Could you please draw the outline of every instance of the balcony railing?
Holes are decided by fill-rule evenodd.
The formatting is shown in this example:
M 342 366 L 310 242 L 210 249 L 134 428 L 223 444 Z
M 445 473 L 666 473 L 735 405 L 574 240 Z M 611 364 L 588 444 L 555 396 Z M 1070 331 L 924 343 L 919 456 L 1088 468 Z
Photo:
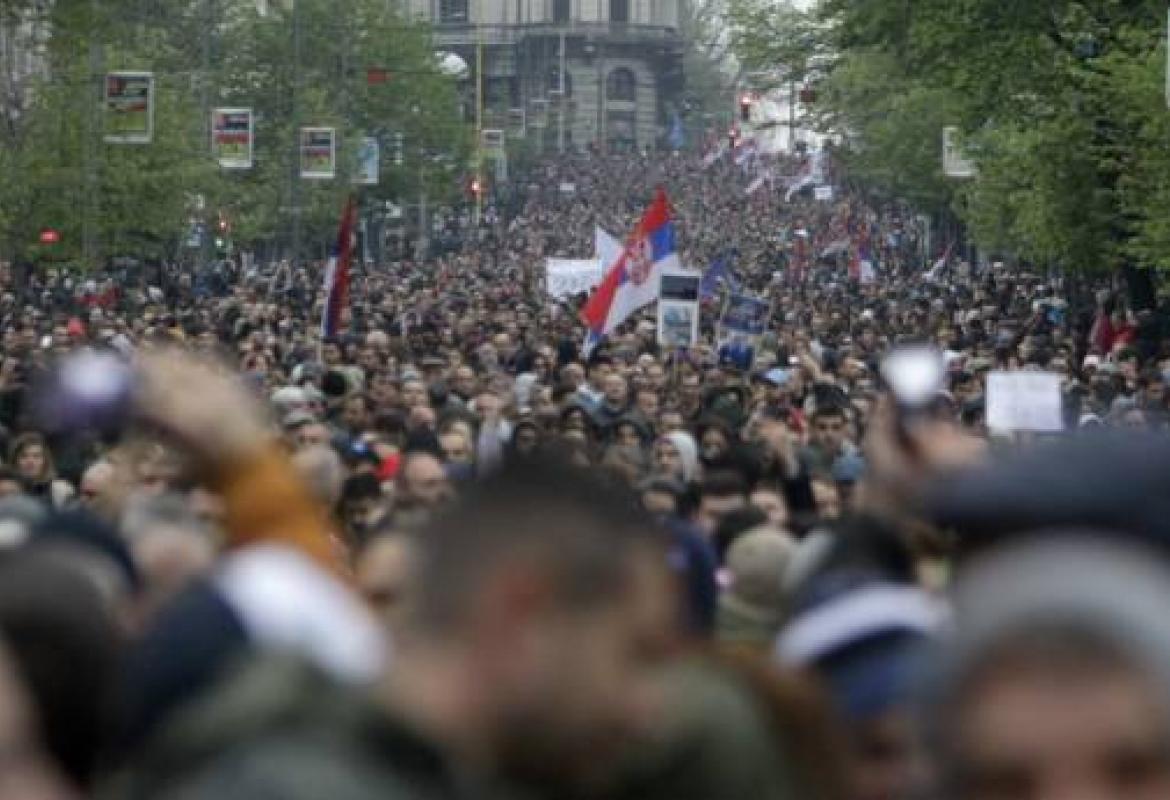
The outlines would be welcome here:
M 610 40 L 649 41 L 667 42 L 678 38 L 678 31 L 676 27 L 630 22 L 574 22 L 570 23 L 544 22 L 495 23 L 478 26 L 463 21 L 436 23 L 433 33 L 436 43 L 441 46 L 471 45 L 479 41 L 488 46 L 513 44 L 525 38 L 535 36 L 558 36 L 563 34 L 574 37 L 603 37 Z

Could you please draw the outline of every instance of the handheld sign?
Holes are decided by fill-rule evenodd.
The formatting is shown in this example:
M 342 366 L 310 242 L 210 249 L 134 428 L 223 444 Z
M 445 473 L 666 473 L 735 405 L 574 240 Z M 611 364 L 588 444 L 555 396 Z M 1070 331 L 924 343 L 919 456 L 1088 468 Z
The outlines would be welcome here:
M 1061 432 L 1064 428 L 1060 376 L 1054 373 L 1027 371 L 1014 372 L 993 372 L 988 375 L 986 402 L 986 419 L 988 428 L 995 432 Z
M 691 273 L 671 272 L 663 272 L 661 278 L 658 307 L 658 340 L 660 345 L 671 347 L 688 347 L 698 341 L 700 275 Z

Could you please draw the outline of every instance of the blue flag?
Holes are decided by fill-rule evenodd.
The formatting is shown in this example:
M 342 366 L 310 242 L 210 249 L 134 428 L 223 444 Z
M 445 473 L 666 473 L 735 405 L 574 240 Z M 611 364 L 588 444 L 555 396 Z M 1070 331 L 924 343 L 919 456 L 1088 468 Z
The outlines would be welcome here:
M 686 140 L 682 122 L 680 117 L 676 110 L 673 114 L 672 124 L 668 137 L 668 143 L 670 147 L 676 150 L 680 150 L 685 146 Z
M 730 271 L 731 266 L 734 260 L 734 253 L 723 253 L 715 259 L 703 276 L 700 285 L 700 299 L 705 300 L 714 297 L 718 292 L 721 284 L 726 284 L 731 292 L 738 292 L 738 285 Z

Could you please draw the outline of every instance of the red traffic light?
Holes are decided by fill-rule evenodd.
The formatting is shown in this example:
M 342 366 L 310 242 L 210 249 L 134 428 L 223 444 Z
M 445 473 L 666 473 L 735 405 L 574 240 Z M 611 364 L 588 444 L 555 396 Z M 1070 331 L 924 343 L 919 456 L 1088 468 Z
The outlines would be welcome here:
M 60 236 L 59 232 L 53 229 L 45 229 L 40 232 L 39 238 L 40 244 L 55 244 L 60 242 Z
M 481 181 L 477 178 L 471 181 L 470 186 L 470 190 L 472 194 L 477 196 L 481 194 L 483 190 L 483 186 Z
M 754 102 L 754 98 L 752 94 L 748 92 L 746 92 L 740 96 L 740 105 L 746 107 L 750 107 Z
M 218 230 L 221 232 L 227 232 L 229 229 L 229 223 L 226 219 L 220 218 L 217 224 Z

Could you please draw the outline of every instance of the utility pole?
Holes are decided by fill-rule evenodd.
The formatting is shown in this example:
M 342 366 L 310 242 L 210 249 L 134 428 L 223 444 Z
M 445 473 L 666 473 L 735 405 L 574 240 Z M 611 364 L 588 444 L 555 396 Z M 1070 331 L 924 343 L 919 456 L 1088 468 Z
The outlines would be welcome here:
M 789 147 L 790 153 L 796 153 L 796 109 L 797 95 L 795 73 L 790 77 L 789 108 Z
M 558 152 L 563 154 L 565 142 L 565 112 L 567 104 L 567 99 L 565 95 L 566 83 L 565 79 L 566 61 L 566 37 L 563 27 L 560 32 L 559 51 L 559 66 L 558 70 L 559 84 L 558 144 Z
M 96 160 L 98 156 L 98 138 L 101 134 L 101 102 L 104 97 L 103 50 L 101 39 L 104 28 L 99 22 L 99 0 L 90 0 L 89 6 L 90 12 L 89 77 L 85 89 L 86 106 L 83 149 L 84 173 L 84 189 L 82 223 L 82 246 L 84 263 L 89 267 L 94 266 L 97 258 L 97 217 L 100 211 L 96 181 Z
M 484 62 L 484 48 L 482 27 L 484 6 L 483 0 L 479 0 L 476 6 L 476 17 L 475 21 L 476 39 L 476 157 L 475 179 L 478 189 L 475 193 L 474 220 L 474 225 L 478 231 L 482 213 L 483 179 L 483 123 L 484 101 L 484 80 L 483 76 Z
M 301 184 L 300 167 L 301 144 L 300 92 L 301 88 L 301 25 L 299 0 L 292 0 L 292 30 L 293 76 L 291 97 L 292 139 L 292 149 L 290 171 L 290 198 L 292 218 L 292 250 L 290 262 L 294 271 L 299 269 L 302 232 Z
M 212 90 L 211 68 L 213 49 L 212 37 L 215 26 L 216 15 L 215 0 L 204 0 L 205 19 L 201 71 L 202 140 L 204 148 L 210 148 L 212 135 L 211 112 Z M 205 201 L 204 206 L 203 228 L 200 244 L 201 267 L 206 267 L 211 259 L 212 249 L 211 210 Z

